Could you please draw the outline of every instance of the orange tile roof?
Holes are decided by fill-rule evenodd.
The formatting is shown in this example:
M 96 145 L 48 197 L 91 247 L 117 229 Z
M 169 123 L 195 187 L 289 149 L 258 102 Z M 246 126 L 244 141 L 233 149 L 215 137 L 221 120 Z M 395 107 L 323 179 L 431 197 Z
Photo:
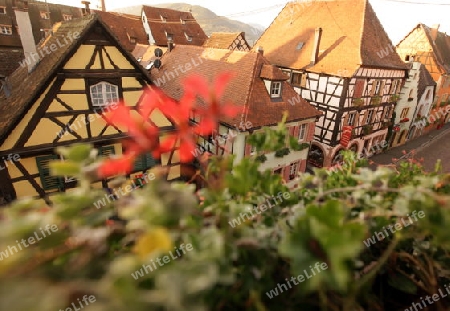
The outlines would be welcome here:
M 203 46 L 206 47 L 224 49 L 229 49 L 232 44 L 237 37 L 242 34 L 244 33 L 240 32 L 215 32 L 210 35 L 210 36 L 206 41 Z
M 261 69 L 260 77 L 266 79 L 276 81 L 284 81 L 289 79 L 289 76 L 285 74 L 278 68 L 272 65 L 268 65 L 264 64 Z
M 282 67 L 307 70 L 313 72 L 339 75 L 343 72 L 348 72 L 347 77 L 352 76 L 360 66 L 367 66 L 381 68 L 406 69 L 405 65 L 396 53 L 392 53 L 381 59 L 376 53 L 393 45 L 383 28 L 371 6 L 367 0 L 323 0 L 311 2 L 294 2 L 288 3 L 253 47 L 255 51 L 260 45 L 265 50 L 264 54 L 272 63 Z M 319 50 L 318 60 L 314 65 L 310 65 L 315 38 L 315 29 L 319 27 L 323 29 Z
M 153 7 L 147 6 L 143 6 L 143 11 L 145 14 L 153 37 L 155 41 L 155 45 L 162 46 L 168 46 L 167 40 L 168 41 L 166 34 L 172 34 L 174 44 L 195 45 L 201 46 L 208 37 L 190 12 L 185 12 L 164 8 Z M 188 41 L 187 35 L 188 36 L 192 37 L 192 41 Z M 166 18 L 165 23 L 160 17 Z M 183 25 L 182 20 L 186 22 Z
M 95 11 L 95 14 L 99 15 L 102 20 L 108 25 L 111 30 L 116 36 L 120 43 L 129 51 L 133 51 L 137 43 L 142 44 L 148 44 L 147 34 L 145 32 L 141 19 L 137 16 L 112 12 Z M 135 43 L 131 42 L 134 37 Z
M 223 101 L 234 103 L 242 108 L 242 112 L 234 118 L 222 117 L 220 121 L 231 127 L 250 121 L 254 128 L 278 124 L 282 119 L 284 110 L 289 113 L 288 122 L 318 117 L 321 113 L 298 95 L 289 83 L 283 80 L 282 85 L 281 100 L 272 100 L 265 86 L 264 80 L 259 76 L 262 66 L 270 66 L 269 62 L 259 53 L 253 52 L 233 51 L 226 49 L 215 49 L 202 47 L 177 45 L 171 52 L 166 52 L 162 58 L 162 65 L 160 69 L 153 68 L 150 73 L 153 82 L 171 97 L 178 100 L 182 95 L 182 81 L 188 74 L 199 74 L 211 81 L 219 74 L 223 72 L 233 72 L 237 74 L 225 90 Z M 283 74 L 281 70 L 273 67 L 280 72 L 276 75 Z M 292 106 L 289 101 L 296 104 Z

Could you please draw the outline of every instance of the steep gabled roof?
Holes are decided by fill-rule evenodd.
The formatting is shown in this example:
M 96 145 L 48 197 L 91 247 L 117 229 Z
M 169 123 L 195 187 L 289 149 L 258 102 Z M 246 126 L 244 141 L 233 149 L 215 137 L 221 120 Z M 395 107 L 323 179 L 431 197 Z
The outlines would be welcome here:
M 111 42 L 115 42 L 117 46 L 124 56 L 139 69 L 148 82 L 150 82 L 148 74 L 139 65 L 129 52 L 122 47 L 108 27 L 101 21 L 97 15 L 90 15 L 67 22 L 63 22 L 55 27 L 54 34 L 47 38 L 44 44 L 47 48 L 54 44 L 59 47 L 49 55 L 43 57 L 32 72 L 28 74 L 28 69 L 26 65 L 19 67 L 12 75 L 8 77 L 8 84 L 12 96 L 6 97 L 4 92 L 0 92 L 0 145 L 10 132 L 31 107 L 37 99 L 56 76 L 57 72 L 63 67 L 66 62 L 81 44 L 89 32 L 98 25 L 104 29 L 107 36 L 111 37 Z M 81 35 L 73 41 L 67 39 L 77 32 Z M 41 50 L 46 49 L 42 47 Z
M 426 65 L 421 64 L 419 70 L 418 92 L 418 94 L 417 98 L 420 99 L 428 86 L 436 86 L 436 83 L 425 66 Z
M 288 3 L 256 43 L 253 50 L 262 45 L 266 57 L 274 64 L 283 67 L 306 70 L 321 73 L 336 74 L 340 72 L 348 72 L 347 77 L 352 76 L 357 69 L 362 66 L 391 69 L 407 69 L 399 57 L 394 51 L 381 59 L 376 52 L 392 47 L 392 43 L 382 26 L 370 4 L 367 0 L 322 0 L 310 2 L 294 2 Z M 322 28 L 322 33 L 317 61 L 314 65 L 310 64 L 314 46 L 316 28 Z
M 147 6 L 143 6 L 143 11 L 146 15 L 148 24 L 151 30 L 152 36 L 155 41 L 155 45 L 164 46 L 168 45 L 167 40 L 168 42 L 167 34 L 172 34 L 174 44 L 193 45 L 201 46 L 205 41 L 208 38 L 203 30 L 190 12 L 185 12 L 164 8 L 153 7 Z M 192 41 L 188 41 L 188 37 L 192 37 Z
M 240 36 L 245 37 L 243 32 L 215 32 L 210 35 L 210 36 L 206 41 L 203 46 L 205 47 L 223 49 L 229 49 L 230 47 L 236 39 Z
M 125 14 L 112 12 L 95 11 L 95 14 L 98 14 L 104 22 L 111 30 L 115 34 L 119 41 L 128 51 L 132 52 L 137 44 L 148 44 L 147 34 L 146 34 L 140 17 L 132 15 Z M 135 43 L 132 42 L 133 37 Z
M 423 24 L 421 24 L 426 33 L 431 46 L 436 57 L 436 60 L 446 74 L 450 74 L 450 37 L 445 33 L 438 31 L 436 38 L 433 42 L 432 35 L 432 28 L 429 27 Z
M 250 121 L 254 128 L 278 124 L 282 119 L 284 111 L 289 112 L 288 121 L 300 120 L 318 117 L 321 113 L 299 96 L 288 82 L 283 81 L 281 99 L 271 99 L 264 82 L 260 75 L 263 66 L 271 66 L 286 79 L 281 70 L 271 65 L 260 53 L 237 51 L 233 51 L 226 49 L 214 49 L 202 47 L 177 45 L 171 52 L 166 52 L 161 59 L 162 65 L 161 69 L 151 69 L 151 79 L 165 92 L 174 99 L 179 100 L 182 95 L 182 81 L 188 74 L 198 74 L 212 81 L 222 72 L 235 72 L 235 76 L 226 89 L 223 98 L 223 102 L 231 102 L 243 109 L 235 118 L 222 117 L 220 121 L 232 127 L 241 122 Z M 191 69 L 184 74 L 173 69 L 190 64 Z M 198 102 L 199 106 L 204 103 Z M 290 105 L 289 101 L 295 104 Z

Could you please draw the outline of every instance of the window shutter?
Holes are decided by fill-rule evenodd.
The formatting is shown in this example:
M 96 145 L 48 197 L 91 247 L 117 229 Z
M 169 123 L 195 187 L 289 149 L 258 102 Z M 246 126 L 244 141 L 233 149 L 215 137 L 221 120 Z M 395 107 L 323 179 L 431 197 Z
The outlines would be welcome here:
M 299 171 L 300 173 L 304 173 L 306 169 L 306 162 L 308 161 L 304 160 L 301 160 L 303 161 L 300 161 Z
M 138 157 L 135 162 L 133 171 L 144 171 L 156 165 L 156 161 L 155 160 L 151 155 L 152 154 L 146 153 L 148 154 L 143 154 Z
M 58 155 L 49 155 L 47 156 L 36 157 L 36 161 L 41 181 L 42 186 L 44 190 L 51 190 L 55 189 L 62 190 L 63 188 L 63 183 L 61 178 L 56 176 L 52 176 L 50 173 L 49 163 L 53 160 L 59 159 Z
M 110 156 L 115 154 L 115 151 L 114 146 L 102 146 L 98 148 L 98 153 L 101 157 L 105 157 L 106 158 L 110 157 Z
M 299 136 L 300 126 L 296 125 L 298 126 L 294 126 L 294 134 L 293 134 L 296 139 L 298 139 Z
M 290 170 L 290 166 L 289 165 L 283 168 L 283 176 L 282 176 L 285 181 L 289 181 Z
M 360 79 L 357 79 L 356 82 L 354 89 L 354 93 L 353 96 L 354 98 L 358 98 L 362 97 L 364 89 L 365 83 L 365 81 Z
M 307 128 L 307 130 L 306 137 L 307 137 L 306 141 L 308 142 L 313 140 L 314 139 L 315 123 L 316 122 L 312 122 L 309 124 L 309 128 Z
M 245 156 L 249 156 L 251 153 L 251 146 L 250 144 L 246 144 L 245 146 L 245 150 L 244 154 Z

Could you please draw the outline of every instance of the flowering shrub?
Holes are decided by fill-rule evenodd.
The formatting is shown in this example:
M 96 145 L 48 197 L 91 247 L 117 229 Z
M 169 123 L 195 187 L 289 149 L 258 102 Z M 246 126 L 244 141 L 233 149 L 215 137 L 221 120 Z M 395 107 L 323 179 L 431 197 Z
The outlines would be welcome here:
M 210 104 L 204 107 L 204 123 L 192 126 L 187 120 L 195 88 L 203 83 L 193 79 L 181 104 L 176 103 L 158 91 L 149 91 L 143 105 L 139 109 L 142 120 L 133 119 L 124 105 L 120 109 L 124 113 L 108 115 L 108 122 L 127 126 L 129 131 L 128 150 L 123 157 L 99 163 L 91 145 L 81 145 L 59 150 L 67 161 L 52 164 L 54 174 L 76 176 L 79 181 L 78 189 L 52 197 L 53 207 L 29 200 L 19 202 L 2 211 L 0 236 L 0 310 L 64 310 L 81 305 L 86 297 L 95 297 L 85 310 L 259 310 L 403 310 L 422 297 L 435 294 L 449 282 L 450 178 L 448 174 L 439 174 L 439 164 L 435 172 L 425 173 L 419 165 L 411 161 L 401 163 L 397 169 L 382 167 L 372 171 L 351 152 L 343 152 L 343 162 L 339 170 L 317 169 L 314 175 L 300 174 L 296 190 L 287 189 L 279 176 L 260 169 L 260 161 L 254 160 L 264 152 L 279 150 L 287 135 L 283 121 L 277 129 L 265 129 L 249 141 L 259 152 L 236 163 L 234 157 L 211 157 L 203 177 L 208 187 L 196 192 L 194 185 L 166 182 L 160 169 L 153 168 L 156 179 L 99 209 L 93 204 L 104 196 L 104 191 L 90 187 L 95 178 L 129 172 L 129 162 L 142 152 L 160 153 L 180 139 L 183 159 L 188 160 L 195 142 L 195 133 L 209 131 L 217 125 L 218 115 L 225 113 L 234 114 L 236 109 L 218 108 L 218 100 L 225 77 L 217 81 L 215 97 L 210 91 L 197 93 Z M 157 143 L 157 129 L 146 120 L 156 106 L 176 123 L 177 132 L 161 143 Z M 411 217 L 413 211 L 423 212 L 424 217 L 368 246 L 367 239 Z M 47 226 L 54 224 L 59 229 L 39 241 L 14 253 L 8 251 Z M 448 298 L 443 298 L 429 307 L 444 311 L 450 306 Z M 263 210 L 264 202 L 272 201 L 281 194 L 284 199 Z M 297 275 L 303 279 L 289 289 L 286 284 Z M 244 219 L 240 226 L 229 226 L 230 219 Z M 250 212 L 256 206 L 260 212 L 245 219 L 242 215 Z M 290 148 L 303 148 L 294 141 L 290 141 Z M 117 177 L 117 187 L 127 182 Z M 312 275 L 319 265 L 325 268 Z

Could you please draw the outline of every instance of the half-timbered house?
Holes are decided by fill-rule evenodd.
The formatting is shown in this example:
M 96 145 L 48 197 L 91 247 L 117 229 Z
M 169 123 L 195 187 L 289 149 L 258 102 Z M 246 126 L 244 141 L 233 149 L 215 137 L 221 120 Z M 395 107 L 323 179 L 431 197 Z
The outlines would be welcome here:
M 54 28 L 54 32 L 40 48 L 46 47 L 51 53 L 42 58 L 30 72 L 26 67 L 19 68 L 10 76 L 8 82 L 0 95 L 0 198 L 4 203 L 23 197 L 35 197 L 50 202 L 52 194 L 74 188 L 76 180 L 51 176 L 49 170 L 49 161 L 65 160 L 55 153 L 55 147 L 68 146 L 77 143 L 92 143 L 101 156 L 120 155 L 123 151 L 121 139 L 126 137 L 125 129 L 107 125 L 101 116 L 109 103 L 122 99 L 135 110 L 140 101 L 145 87 L 151 84 L 148 74 L 118 41 L 113 34 L 97 15 L 88 16 L 59 24 Z M 141 173 L 158 163 L 169 168 L 168 179 L 177 179 L 180 174 L 177 151 L 162 155 L 161 160 L 155 160 L 149 155 L 142 156 L 136 161 L 133 173 Z M 163 135 L 173 129 L 173 125 L 156 110 L 150 117 L 151 122 L 159 126 Z M 95 182 L 95 187 L 108 187 L 109 180 Z
M 253 49 L 263 48 L 267 59 L 290 75 L 290 82 L 298 93 L 324 114 L 316 125 L 314 141 L 309 158 L 309 165 L 317 167 L 330 166 L 340 158 L 340 150 L 350 149 L 367 157 L 373 151 L 379 151 L 387 145 L 388 123 L 391 119 L 396 101 L 406 77 L 407 67 L 395 52 L 380 58 L 376 52 L 392 45 L 369 2 L 365 0 L 329 0 L 327 1 L 299 2 L 288 3 L 256 43 Z
M 245 38 L 245 33 L 243 32 L 232 33 L 218 32 L 213 32 L 210 36 L 206 41 L 203 46 L 206 47 L 211 48 L 226 49 L 242 51 L 249 51 L 251 48 Z
M 395 108 L 395 118 L 393 118 L 394 125 L 392 138 L 390 144 L 393 147 L 404 144 L 408 140 L 414 137 L 416 133 L 419 134 L 423 128 L 421 120 L 426 120 L 428 116 L 434 96 L 434 86 L 435 84 L 425 66 L 418 62 L 413 62 L 412 60 L 408 63 L 409 69 L 409 75 L 401 91 L 400 97 Z
M 439 24 L 429 27 L 423 24 L 418 24 L 405 38 L 398 43 L 396 50 L 403 60 L 407 61 L 412 60 L 422 63 L 430 73 L 436 83 L 436 94 L 433 107 L 430 113 L 434 120 L 424 131 L 432 130 L 450 120 L 450 114 L 446 106 L 450 104 L 450 36 L 445 33 L 439 31 Z
M 286 152 L 284 157 L 277 157 L 275 152 L 265 154 L 266 160 L 260 169 L 271 169 L 274 173 L 281 174 L 289 186 L 294 186 L 297 173 L 305 171 L 307 155 L 310 143 L 313 137 L 316 118 L 320 117 L 320 112 L 299 96 L 287 82 L 288 77 L 279 69 L 268 62 L 261 53 L 255 52 L 231 51 L 227 49 L 214 49 L 202 47 L 178 45 L 163 55 L 160 68 L 151 68 L 151 81 L 160 81 L 160 88 L 173 98 L 179 100 L 182 95 L 180 84 L 185 77 L 190 74 L 198 74 L 212 81 L 220 74 L 226 72 L 233 72 L 235 76 L 225 90 L 223 97 L 223 102 L 231 103 L 241 108 L 241 112 L 233 118 L 224 116 L 220 117 L 220 125 L 216 133 L 207 137 L 199 137 L 199 146 L 195 152 L 195 156 L 199 156 L 204 152 L 218 155 L 231 154 L 236 155 L 236 161 L 240 161 L 243 157 L 252 155 L 255 151 L 247 141 L 249 136 L 258 131 L 265 126 L 275 126 L 282 120 L 284 111 L 288 112 L 287 125 L 290 135 L 294 136 L 301 143 L 305 144 L 305 149 L 300 151 L 289 150 L 285 148 L 278 152 Z M 193 122 L 198 122 L 198 116 L 192 115 Z M 295 107 L 289 103 L 296 99 Z

